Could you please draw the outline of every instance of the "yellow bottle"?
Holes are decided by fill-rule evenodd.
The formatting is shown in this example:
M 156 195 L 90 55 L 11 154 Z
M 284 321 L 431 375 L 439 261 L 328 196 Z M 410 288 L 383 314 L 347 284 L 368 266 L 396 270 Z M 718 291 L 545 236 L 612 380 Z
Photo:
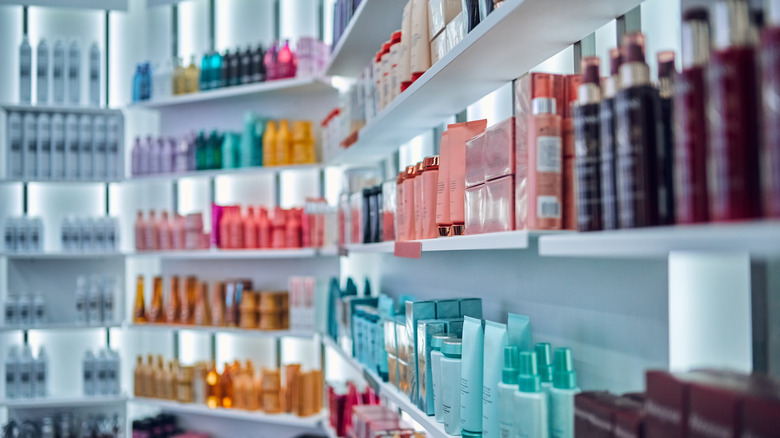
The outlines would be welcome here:
M 183 93 L 193 93 L 198 92 L 198 85 L 200 73 L 200 69 L 196 66 L 195 55 L 191 55 L 190 63 L 186 70 L 185 75 L 184 88 Z
M 281 166 L 290 164 L 290 159 L 292 143 L 291 133 L 290 133 L 287 120 L 281 120 L 280 123 L 279 129 L 276 135 L 276 147 L 275 151 L 276 157 L 275 164 Z
M 312 134 L 312 126 L 310 121 L 297 121 L 293 123 L 293 135 L 292 164 L 312 164 L 316 162 L 314 150 L 314 138 Z
M 156 366 L 154 368 L 152 381 L 154 394 L 154 397 L 163 399 L 167 398 L 167 391 L 165 386 L 166 370 L 164 361 L 162 356 L 158 354 Z
M 161 276 L 155 276 L 153 282 L 153 294 L 149 311 L 147 316 L 148 322 L 162 322 L 163 297 L 162 299 L 163 291 L 163 280 Z
M 142 275 L 137 276 L 136 295 L 134 312 L 133 321 L 135 323 L 142 323 L 146 322 L 145 308 L 144 293 L 144 279 Z
M 169 363 L 169 369 L 168 376 L 166 384 L 168 388 L 169 399 L 174 400 L 178 399 L 178 384 L 179 366 L 178 361 L 175 359 Z
M 142 381 L 143 395 L 145 397 L 154 397 L 154 360 L 153 355 L 149 354 L 147 357 L 147 362 L 144 368 Z
M 186 71 L 182 64 L 182 59 L 177 57 L 173 74 L 173 95 L 179 95 L 184 93 L 186 88 Z
M 263 136 L 263 166 L 272 166 L 276 165 L 276 123 L 273 121 L 268 121 L 265 132 Z

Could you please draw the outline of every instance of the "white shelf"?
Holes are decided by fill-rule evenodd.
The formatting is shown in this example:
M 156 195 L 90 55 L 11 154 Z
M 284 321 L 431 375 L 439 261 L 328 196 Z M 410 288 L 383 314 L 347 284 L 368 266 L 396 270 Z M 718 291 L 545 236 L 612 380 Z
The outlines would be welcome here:
M 714 224 L 687 226 L 655 227 L 650 228 L 582 233 L 573 233 L 566 235 L 541 237 L 539 241 L 539 254 L 545 256 L 631 258 L 652 258 L 667 257 L 671 251 L 684 251 L 711 252 L 734 251 L 747 252 L 755 256 L 780 256 L 780 222 L 767 221 L 736 224 Z
M 331 164 L 374 163 L 385 158 L 415 136 L 440 124 L 457 112 L 520 76 L 573 43 L 582 39 L 614 18 L 627 12 L 639 4 L 642 0 L 601 0 L 590 2 L 584 8 L 581 0 L 506 0 L 458 44 L 362 129 L 355 144 L 329 158 Z M 368 56 L 362 64 L 371 61 Z
M 35 6 L 46 7 L 66 8 L 119 11 L 128 11 L 128 0 L 0 0 L 0 6 L 5 5 Z
M 315 248 L 299 248 L 295 249 L 231 250 L 219 250 L 217 249 L 199 250 L 157 251 L 141 252 L 132 253 L 131 256 L 140 257 L 158 257 L 165 260 L 213 260 L 222 259 L 227 260 L 250 259 L 281 259 L 304 258 L 312 258 L 318 256 L 318 250 Z
M 128 108 L 138 108 L 163 110 L 188 105 L 196 105 L 213 101 L 240 98 L 256 98 L 284 94 L 292 94 L 326 92 L 336 93 L 336 89 L 332 87 L 328 78 L 290 78 L 242 85 L 209 90 L 147 101 L 135 102 Z
M 25 326 L 11 325 L 0 325 L 0 332 L 16 331 L 20 331 L 24 330 L 28 331 L 37 330 L 89 330 L 100 329 L 119 328 L 123 326 L 119 323 L 84 324 L 68 323 L 46 323 L 38 325 L 29 325 Z
M 421 252 L 456 251 L 526 249 L 529 245 L 529 240 L 542 235 L 562 232 L 546 232 L 521 230 L 463 236 L 418 240 L 410 242 L 421 242 Z M 364 253 L 394 253 L 396 241 L 367 244 L 347 244 L 347 252 Z
M 70 185 L 85 184 L 101 184 L 118 183 L 122 181 L 121 179 L 92 180 L 46 180 L 34 178 L 23 178 L 21 179 L 0 179 L 0 183 L 29 183 L 52 184 L 65 184 Z
M 356 252 L 354 253 L 393 253 L 395 246 L 395 241 L 386 241 L 378 243 L 358 244 L 347 244 L 346 247 L 348 253 Z
M 185 404 L 174 401 L 136 397 L 129 400 L 132 402 L 156 407 L 165 412 L 180 414 L 187 414 L 211 416 L 229 419 L 249 421 L 260 423 L 302 427 L 315 429 L 319 427 L 325 417 L 324 413 L 308 417 L 300 417 L 288 413 L 278 414 L 266 414 L 259 411 L 255 412 L 236 409 L 210 408 L 208 406 L 199 404 Z
M 38 398 L 26 399 L 0 400 L 0 405 L 12 409 L 37 409 L 67 407 L 84 407 L 101 406 L 109 404 L 123 404 L 129 399 L 123 395 L 118 396 L 87 396 L 65 397 Z
M 370 64 L 372 59 L 381 48 L 382 43 L 390 40 L 393 32 L 401 29 L 402 14 L 406 0 L 362 0 L 334 48 L 325 72 L 330 76 L 338 75 L 355 77 L 359 75 L 362 69 Z
M 6 111 L 15 112 L 55 113 L 68 113 L 94 115 L 113 115 L 122 116 L 121 110 L 108 108 L 83 106 L 71 106 L 39 105 L 12 103 L 10 104 L 0 104 L 0 108 Z M 0 0 L 0 5 L 5 4 L 5 0 Z M 64 1 L 59 3 L 65 4 L 70 2 Z
M 175 331 L 194 331 L 218 334 L 222 333 L 231 334 L 235 334 L 258 337 L 277 338 L 281 338 L 290 337 L 306 339 L 312 339 L 315 335 L 314 331 L 291 330 L 280 330 L 276 331 L 253 329 L 247 329 L 232 327 L 221 327 L 156 323 L 147 323 L 143 324 L 128 324 L 128 328 L 136 330 L 162 331 L 166 332 Z
M 125 180 L 127 182 L 136 182 L 140 183 L 147 182 L 169 182 L 176 181 L 183 178 L 204 177 L 213 178 L 223 176 L 244 175 L 269 174 L 275 174 L 287 171 L 321 170 L 324 166 L 317 164 L 306 164 L 304 165 L 274 166 L 258 166 L 230 169 L 208 170 L 200 170 L 169 174 L 162 174 L 134 176 Z
M 80 260 L 103 259 L 112 259 L 125 257 L 126 254 L 121 252 L 96 252 L 94 253 L 0 253 L 0 257 L 6 257 L 12 260 Z
M 353 368 L 360 372 L 363 376 L 373 388 L 378 388 L 378 394 L 383 397 L 403 411 L 407 413 L 413 420 L 426 430 L 426 433 L 429 438 L 450 438 L 453 437 L 445 432 L 442 424 L 438 423 L 433 416 L 429 416 L 412 403 L 406 395 L 402 393 L 390 383 L 382 381 L 374 372 L 367 369 L 349 354 L 341 349 L 332 339 L 325 337 L 322 342 L 338 354 Z

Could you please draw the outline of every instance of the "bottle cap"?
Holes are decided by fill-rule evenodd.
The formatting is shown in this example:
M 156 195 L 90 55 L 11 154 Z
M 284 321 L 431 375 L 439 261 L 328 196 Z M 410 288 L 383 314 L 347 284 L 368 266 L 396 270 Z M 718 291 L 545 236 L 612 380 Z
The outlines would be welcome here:
M 407 166 L 406 169 L 406 179 L 413 178 L 415 178 L 414 177 L 416 173 L 416 166 Z
M 537 343 L 535 347 L 538 373 L 542 382 L 552 382 L 553 378 L 552 355 L 551 345 L 548 343 Z
M 536 393 L 541 392 L 541 379 L 537 372 L 537 357 L 535 352 L 531 351 L 526 351 L 519 354 L 519 374 L 517 378 L 519 392 Z
M 623 38 L 621 55 L 623 63 L 632 63 L 634 62 L 645 63 L 645 36 L 640 32 L 626 34 Z
M 582 60 L 581 64 L 583 80 L 582 81 L 583 84 L 594 84 L 598 86 L 600 85 L 600 58 L 597 56 L 590 56 L 592 57 L 587 57 Z
M 439 157 L 437 154 L 436 156 L 426 157 L 423 162 L 424 166 L 424 171 L 433 170 L 435 170 L 439 168 Z
M 415 175 L 421 175 L 424 170 L 425 170 L 423 161 L 419 162 L 418 162 L 415 167 Z
M 396 182 L 398 183 L 396 184 L 401 184 L 405 178 L 406 176 L 406 172 L 404 171 L 400 172 L 399 173 Z
M 437 351 L 441 351 L 442 346 L 443 342 L 451 337 L 449 334 L 436 334 L 432 336 L 431 345 L 432 349 Z
M 481 438 L 482 434 L 478 432 L 472 432 L 464 430 L 462 430 L 462 436 L 465 438 Z
M 460 358 L 462 354 L 462 340 L 457 338 L 450 338 L 443 341 L 441 351 L 446 357 L 455 358 Z
M 688 9 L 684 14 L 681 28 L 682 58 L 682 66 L 684 69 L 696 66 L 704 66 L 709 62 L 710 46 L 709 15 L 707 8 L 700 7 Z
M 657 54 L 657 58 L 658 72 L 659 79 L 672 79 L 673 75 L 675 71 L 675 53 L 672 51 L 662 51 Z
M 749 4 L 747 0 L 721 0 L 715 3 L 713 11 L 712 22 L 713 37 L 712 39 L 714 47 L 718 49 L 723 49 L 731 47 L 750 46 L 753 42 L 753 35 Z
M 518 383 L 518 355 L 519 349 L 515 346 L 504 346 L 504 365 L 502 371 L 502 383 L 513 385 Z
M 555 351 L 554 360 L 553 387 L 557 389 L 573 389 L 577 387 L 576 376 L 576 371 L 574 371 L 571 350 L 568 348 L 560 348 Z

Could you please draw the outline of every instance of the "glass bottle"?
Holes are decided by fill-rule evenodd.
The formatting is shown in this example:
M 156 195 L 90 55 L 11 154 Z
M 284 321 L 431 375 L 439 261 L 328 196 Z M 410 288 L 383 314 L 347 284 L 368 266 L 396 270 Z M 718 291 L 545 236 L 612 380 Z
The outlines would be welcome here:
M 146 322 L 145 308 L 144 293 L 144 278 L 142 275 L 138 275 L 136 283 L 136 294 L 134 312 L 133 323 L 142 323 Z
M 190 63 L 186 69 L 184 77 L 184 85 L 181 93 L 193 93 L 198 92 L 199 88 L 199 79 L 201 74 L 201 70 L 197 68 L 196 62 L 196 58 L 193 54 L 190 59 Z
M 263 166 L 274 166 L 278 164 L 276 160 L 276 139 L 277 133 L 275 121 L 267 121 L 266 130 L 263 139 Z
M 221 406 L 222 396 L 221 392 L 220 375 L 217 371 L 215 363 L 212 361 L 209 365 L 206 377 L 206 402 L 208 407 L 213 409 Z

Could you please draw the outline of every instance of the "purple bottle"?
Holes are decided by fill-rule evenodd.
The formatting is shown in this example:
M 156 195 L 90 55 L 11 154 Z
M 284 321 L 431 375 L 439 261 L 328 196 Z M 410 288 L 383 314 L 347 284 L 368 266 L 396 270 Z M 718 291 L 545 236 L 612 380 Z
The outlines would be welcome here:
M 141 164 L 140 168 L 142 174 L 146 175 L 151 173 L 151 166 L 153 145 L 153 141 L 151 136 L 147 136 L 146 140 L 141 144 Z
M 264 58 L 264 62 L 266 73 L 266 80 L 274 80 L 279 78 L 278 53 L 277 41 L 274 41 L 268 49 L 265 54 Z
M 168 174 L 172 172 L 174 163 L 174 158 L 175 146 L 173 138 L 160 138 L 160 159 L 160 173 Z
M 136 137 L 134 145 L 132 149 L 131 156 L 131 172 L 133 176 L 142 175 L 142 169 L 143 149 L 140 137 Z

